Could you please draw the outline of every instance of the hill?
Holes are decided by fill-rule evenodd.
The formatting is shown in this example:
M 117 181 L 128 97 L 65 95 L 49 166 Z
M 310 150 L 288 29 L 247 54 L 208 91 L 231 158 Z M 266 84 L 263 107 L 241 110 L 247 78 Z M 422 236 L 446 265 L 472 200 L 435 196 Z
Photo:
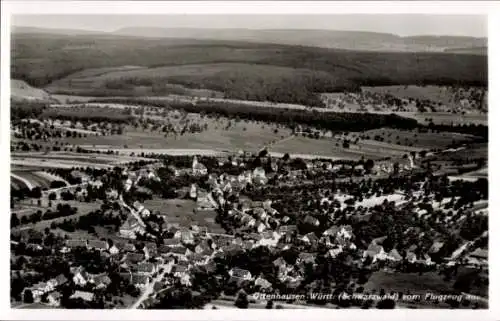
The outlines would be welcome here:
M 444 51 L 448 53 L 463 54 L 468 54 L 483 55 L 487 55 L 488 53 L 488 48 L 486 47 L 467 47 L 463 48 L 455 48 L 447 49 Z
M 74 29 L 56 29 L 25 27 L 13 27 L 13 34 L 40 34 L 112 36 L 128 36 L 146 38 L 194 39 L 203 40 L 236 41 L 244 42 L 307 46 L 350 50 L 373 51 L 406 52 L 442 52 L 456 48 L 487 47 L 487 38 L 444 36 L 417 36 L 403 37 L 387 33 L 351 31 L 299 29 L 239 29 L 235 28 L 219 29 L 175 28 L 141 27 L 127 27 L 111 32 L 103 32 Z
M 316 93 L 356 90 L 361 86 L 420 84 L 449 85 L 487 85 L 487 57 L 461 54 L 352 51 L 312 47 L 210 40 L 148 38 L 101 35 L 80 35 L 14 34 L 12 38 L 11 57 L 12 78 L 23 80 L 35 87 L 48 87 L 53 94 L 61 90 L 68 95 L 73 89 L 75 94 L 97 96 L 132 94 L 138 86 L 144 96 L 152 87 L 161 88 L 167 83 L 222 92 L 229 98 L 264 100 L 315 105 L 320 104 Z
M 245 29 L 203 29 L 181 28 L 151 28 L 131 27 L 117 30 L 113 34 L 143 37 L 184 38 L 241 41 L 295 45 L 352 50 L 384 51 L 399 52 L 441 52 L 447 49 L 459 47 L 486 46 L 488 41 L 484 38 L 438 36 L 423 36 L 401 37 L 396 35 L 383 33 L 351 31 L 288 29 L 284 30 L 276 29 L 257 30 Z
M 50 101 L 50 95 L 45 91 L 41 89 L 35 88 L 23 81 L 13 79 L 11 82 L 11 99 L 18 101 L 26 100 L 35 101 Z

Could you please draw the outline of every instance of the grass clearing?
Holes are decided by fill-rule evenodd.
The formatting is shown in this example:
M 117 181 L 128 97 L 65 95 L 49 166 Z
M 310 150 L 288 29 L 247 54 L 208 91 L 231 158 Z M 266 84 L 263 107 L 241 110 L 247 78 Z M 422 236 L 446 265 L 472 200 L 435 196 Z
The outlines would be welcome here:
M 445 282 L 443 276 L 438 275 L 437 272 L 427 272 L 420 275 L 417 273 L 404 273 L 396 272 L 392 273 L 383 271 L 375 271 L 364 286 L 365 290 L 369 291 L 374 290 L 378 291 L 383 288 L 388 293 L 393 291 L 407 293 L 408 290 L 413 294 L 419 294 L 424 295 L 429 292 L 437 294 L 440 293 L 444 293 L 452 291 L 453 282 Z
M 197 225 L 201 227 L 207 227 L 209 232 L 218 233 L 224 233 L 224 229 L 214 221 L 216 215 L 215 211 L 200 211 L 196 210 L 196 202 L 191 200 L 172 199 L 168 200 L 156 198 L 152 200 L 148 200 L 144 202 L 144 206 L 153 212 L 159 211 L 160 215 L 167 216 L 167 222 L 174 224 L 179 224 L 180 226 L 189 227 L 192 225 Z
M 123 135 L 119 135 L 79 138 L 65 138 L 64 142 L 74 145 L 97 146 L 104 146 L 109 148 L 154 149 L 198 149 L 231 150 L 239 149 L 248 150 L 257 150 L 274 140 L 278 140 L 290 134 L 290 130 L 272 126 L 262 123 L 238 121 L 231 121 L 231 127 L 227 130 L 225 129 L 229 120 L 221 120 L 209 119 L 205 121 L 208 125 L 208 129 L 200 133 L 186 133 L 181 136 L 174 136 L 174 134 L 169 134 L 166 138 L 164 133 L 159 130 L 155 131 L 138 129 L 128 126 Z
M 381 128 L 364 132 L 362 135 L 368 135 L 371 139 L 360 141 L 360 145 L 367 144 L 380 144 L 380 147 L 388 148 L 384 145 L 391 144 L 397 149 L 402 149 L 406 151 L 425 149 L 442 149 L 453 143 L 469 143 L 474 140 L 474 136 L 448 132 L 433 132 L 421 133 L 416 130 L 406 131 L 389 128 Z M 373 141 L 376 136 L 381 137 L 384 142 Z M 358 137 L 360 134 L 350 132 L 349 137 Z
M 401 156 L 410 151 L 416 149 L 408 147 L 389 144 L 382 144 L 378 142 L 370 141 L 362 141 L 357 144 L 351 144 L 349 148 L 342 148 L 343 139 L 336 138 L 332 139 L 315 139 L 301 136 L 297 136 L 288 140 L 275 144 L 270 148 L 270 152 L 283 153 L 287 153 L 295 155 L 308 154 L 328 157 L 332 157 L 340 159 L 358 160 L 362 157 L 369 158 L 376 160 L 391 156 Z

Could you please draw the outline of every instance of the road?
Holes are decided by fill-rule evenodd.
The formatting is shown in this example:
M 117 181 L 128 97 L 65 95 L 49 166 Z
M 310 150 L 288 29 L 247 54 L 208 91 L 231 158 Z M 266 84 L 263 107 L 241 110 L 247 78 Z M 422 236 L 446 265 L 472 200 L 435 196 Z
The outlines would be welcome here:
M 146 226 L 139 214 L 132 208 L 128 205 L 125 202 L 122 195 L 119 196 L 119 200 L 121 204 L 121 205 L 128 209 L 130 212 L 137 220 L 142 227 L 144 227 Z
M 136 309 L 141 305 L 143 301 L 147 299 L 152 292 L 153 294 L 154 288 L 154 284 L 159 281 L 163 278 L 167 271 L 167 269 L 165 265 L 160 265 L 159 268 L 162 269 L 163 267 L 163 272 L 158 274 L 158 276 L 151 281 L 146 287 L 139 298 L 128 308 L 131 309 Z

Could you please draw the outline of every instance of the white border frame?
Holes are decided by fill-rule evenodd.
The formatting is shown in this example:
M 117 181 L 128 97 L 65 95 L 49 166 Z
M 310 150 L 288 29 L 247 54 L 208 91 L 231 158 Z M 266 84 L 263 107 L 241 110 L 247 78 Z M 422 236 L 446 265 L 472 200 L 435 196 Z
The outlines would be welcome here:
M 245 1 L 195 1 L 191 2 L 131 1 L 1 1 L 1 8 L 1 51 L 1 111 L 0 142 L 2 163 L 0 203 L 3 207 L 0 226 L 5 227 L 6 231 L 1 233 L 0 252 L 2 259 L 0 284 L 4 285 L 3 290 L 0 294 L 0 319 L 39 319 L 62 320 L 76 319 L 83 320 L 101 319 L 106 320 L 120 319 L 125 320 L 161 320 L 165 319 L 182 320 L 192 319 L 209 320 L 250 320 L 259 319 L 302 320 L 312 317 L 319 319 L 357 319 L 370 320 L 378 316 L 388 320 L 415 319 L 439 320 L 448 319 L 464 319 L 491 320 L 499 316 L 497 305 L 499 284 L 495 269 L 498 265 L 499 256 L 491 245 L 490 247 L 490 310 L 394 310 L 388 311 L 372 310 L 248 310 L 244 312 L 240 310 L 198 310 L 190 311 L 170 310 L 166 311 L 130 310 L 40 310 L 10 309 L 9 276 L 10 253 L 9 252 L 10 236 L 7 230 L 9 225 L 9 183 L 10 161 L 9 126 L 10 74 L 6 71 L 10 70 L 10 15 L 15 14 L 95 14 L 97 10 L 99 14 L 294 14 L 454 14 L 489 14 L 489 31 L 500 30 L 500 12 L 498 2 L 478 1 L 459 2 L 455 1 L 413 1 L 409 2 L 373 1 L 331 2 Z M 489 93 L 490 117 L 495 120 L 500 112 L 497 105 L 500 103 L 498 73 L 500 66 L 499 60 L 494 58 L 500 57 L 498 33 L 489 32 Z M 499 220 L 495 210 L 500 208 L 496 196 L 490 199 L 490 244 L 498 244 L 499 238 L 491 227 L 496 227 Z M 490 141 L 490 164 L 498 164 L 498 158 L 493 151 L 498 149 L 500 134 L 495 126 L 491 126 Z M 497 195 L 500 186 L 494 186 L 491 181 L 498 182 L 499 169 L 490 165 L 490 195 Z

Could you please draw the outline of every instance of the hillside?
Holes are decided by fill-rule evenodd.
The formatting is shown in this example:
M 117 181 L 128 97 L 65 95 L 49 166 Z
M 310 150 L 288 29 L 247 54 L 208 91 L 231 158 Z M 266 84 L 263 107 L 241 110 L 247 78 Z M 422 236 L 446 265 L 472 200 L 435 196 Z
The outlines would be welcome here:
M 163 28 L 148 28 L 133 27 L 116 30 L 113 34 L 143 37 L 186 38 L 257 42 L 258 43 L 270 43 L 292 45 L 298 45 L 351 50 L 385 51 L 406 52 L 441 52 L 446 49 L 467 47 L 486 46 L 487 42 L 485 38 L 439 36 L 422 36 L 402 37 L 392 34 L 369 32 L 327 30 L 293 30 L 289 29 L 283 30 L 219 29 Z
M 11 82 L 11 99 L 19 101 L 25 100 L 36 101 L 46 101 L 50 100 L 50 95 L 45 91 L 41 89 L 35 88 L 23 81 L 12 79 Z
M 35 87 L 47 87 L 53 93 L 99 96 L 114 95 L 133 95 L 135 87 L 139 87 L 141 95 L 148 94 L 153 87 L 162 89 L 167 83 L 181 85 L 189 88 L 206 89 L 222 92 L 229 98 L 263 100 L 318 105 L 317 93 L 359 89 L 360 85 L 371 86 L 381 85 L 424 84 L 449 85 L 463 84 L 480 86 L 487 84 L 487 57 L 474 55 L 434 53 L 410 53 L 354 51 L 310 47 L 209 40 L 147 38 L 134 37 L 81 35 L 75 36 L 36 34 L 14 34 L 12 39 L 11 56 L 12 78 L 23 80 Z
M 211 29 L 177 28 L 139 27 L 127 27 L 111 32 L 99 32 L 86 30 L 34 28 L 30 27 L 13 27 L 13 34 L 42 34 L 111 36 L 130 36 L 144 38 L 197 39 L 202 40 L 234 41 L 260 43 L 307 46 L 351 50 L 399 52 L 441 52 L 458 48 L 487 47 L 487 38 L 445 36 L 419 36 L 401 37 L 393 34 L 385 33 L 351 31 L 288 29 Z
M 445 51 L 446 53 L 465 54 L 483 55 L 487 55 L 488 53 L 488 48 L 486 47 L 466 47 L 464 48 L 456 48 L 446 49 Z

